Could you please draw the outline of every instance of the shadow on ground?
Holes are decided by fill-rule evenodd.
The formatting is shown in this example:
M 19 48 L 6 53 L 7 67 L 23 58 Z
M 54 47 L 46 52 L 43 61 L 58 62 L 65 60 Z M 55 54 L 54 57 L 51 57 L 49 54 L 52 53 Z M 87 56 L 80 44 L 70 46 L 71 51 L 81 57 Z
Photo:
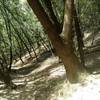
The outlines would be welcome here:
M 1 87 L 0 90 L 0 100 L 50 100 L 49 97 L 50 99 L 50 94 L 54 94 L 53 93 L 56 89 L 57 85 L 61 83 L 65 80 L 65 72 L 62 64 L 57 62 L 57 60 L 55 60 L 55 57 L 51 57 L 49 60 L 48 57 L 48 56 L 50 57 L 50 55 L 48 54 L 45 56 L 42 55 L 39 59 L 39 63 L 38 64 L 33 62 L 32 63 L 21 68 L 13 69 L 12 73 L 11 74 L 12 78 L 13 76 L 13 81 L 17 86 L 18 84 L 18 88 L 16 90 L 4 89 L 1 82 L 0 87 Z M 45 60 L 49 61 L 50 60 L 51 58 L 51 62 L 52 62 L 50 65 L 50 61 L 49 64 L 45 65 Z M 43 58 L 44 57 L 46 58 Z
M 66 77 L 64 67 L 62 63 L 59 64 L 55 58 L 50 56 L 49 53 L 45 53 L 45 57 L 43 53 L 39 59 L 39 63 L 38 64 L 35 62 L 31 62 L 30 64 L 26 65 L 21 68 L 14 69 L 14 70 L 11 74 L 13 78 L 13 82 L 17 85 L 19 85 L 17 89 L 16 90 L 4 89 L 2 85 L 4 84 L 0 83 L 0 100 L 51 100 L 50 97 L 50 95 L 54 93 L 57 89 L 58 88 L 60 89 L 62 87 L 58 87 L 59 84 L 62 84 L 66 79 Z M 90 73 L 95 73 L 99 72 L 100 66 L 100 52 L 94 52 L 85 55 L 86 64 L 87 68 Z
M 89 73 L 95 74 L 99 74 L 100 72 L 100 47 L 98 48 L 94 49 L 96 50 L 92 49 L 94 50 L 91 49 L 91 51 L 85 55 L 85 57 L 86 67 Z

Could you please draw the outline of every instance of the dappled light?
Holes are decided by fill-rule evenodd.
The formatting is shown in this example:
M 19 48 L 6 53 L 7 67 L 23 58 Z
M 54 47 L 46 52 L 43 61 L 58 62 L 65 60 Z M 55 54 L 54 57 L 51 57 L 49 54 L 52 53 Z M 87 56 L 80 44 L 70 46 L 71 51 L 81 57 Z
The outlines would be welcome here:
M 30 65 L 26 65 L 26 68 L 24 65 L 21 69 L 19 66 L 19 69 L 16 67 L 13 69 L 17 71 L 15 72 L 17 73 L 13 72 L 11 74 L 13 77 L 13 82 L 17 85 L 17 89 L 15 90 L 10 90 L 6 88 L 5 87 L 4 85 L 0 83 L 0 91 L 1 99 L 4 100 L 14 100 L 12 99 L 19 100 L 82 100 L 88 100 L 87 96 L 89 95 L 89 99 L 94 100 L 95 97 L 95 100 L 99 100 L 100 98 L 100 84 L 99 86 L 100 80 L 100 75 L 94 76 L 96 75 L 91 75 L 87 76 L 87 77 L 84 82 L 76 84 L 72 84 L 72 85 L 66 80 L 66 76 L 63 64 L 61 62 L 59 65 L 57 58 L 58 57 L 50 56 L 48 59 L 48 57 L 37 65 L 38 64 Z M 93 62 L 93 59 L 98 59 L 99 56 L 98 53 L 96 54 L 87 55 L 89 59 L 89 56 Z M 93 63 L 87 63 L 87 66 L 93 65 L 90 67 L 94 69 L 94 66 L 96 66 L 96 63 L 91 62 Z M 92 71 L 97 71 L 95 70 L 94 70 Z M 48 56 L 48 53 L 47 54 Z
M 42 61 L 40 65 L 38 65 L 34 70 L 35 65 L 32 66 L 33 69 L 28 68 L 31 66 L 27 66 L 22 68 L 16 69 L 14 67 L 14 70 L 16 70 L 16 73 L 12 72 L 12 76 L 14 77 L 13 81 L 17 86 L 18 87 L 17 90 L 10 90 L 5 88 L 4 91 L 2 89 L 0 90 L 4 92 L 0 92 L 2 96 L 2 100 L 4 98 L 10 100 L 16 99 L 21 100 L 19 99 L 24 100 L 29 100 L 27 99 L 31 100 L 29 99 L 34 98 L 37 100 L 41 98 L 41 100 L 43 100 L 47 98 L 49 98 L 49 94 L 54 92 L 53 91 L 53 90 L 56 85 L 60 83 L 58 83 L 59 79 L 60 81 L 64 79 L 65 79 L 65 71 L 62 64 L 59 65 L 58 62 L 57 58 L 53 56 L 53 57 L 51 56 L 50 58 L 46 58 L 46 60 Z M 30 73 L 29 69 L 30 70 L 32 71 Z M 29 72 L 28 74 L 27 71 L 29 71 Z M 24 69 L 26 71 L 24 72 Z M 25 73 L 26 73 L 27 74 L 23 74 Z
M 66 0 L 0 0 L 0 100 L 100 100 L 100 2 L 97 0 Z

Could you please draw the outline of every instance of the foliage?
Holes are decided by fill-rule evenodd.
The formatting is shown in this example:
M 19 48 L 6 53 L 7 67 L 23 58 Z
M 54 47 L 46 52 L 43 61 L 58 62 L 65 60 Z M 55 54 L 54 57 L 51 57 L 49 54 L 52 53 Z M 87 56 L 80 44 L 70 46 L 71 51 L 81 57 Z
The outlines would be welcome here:
M 8 1 L 6 0 L 2 0 L 4 1 L 0 1 L 0 32 L 1 37 L 0 38 L 0 58 L 2 61 L 0 62 L 4 63 L 4 61 L 7 61 L 6 64 L 7 68 L 9 66 L 11 66 L 13 58 L 14 59 L 20 58 L 28 51 L 31 57 L 31 55 L 30 53 L 32 48 L 35 53 L 35 50 L 33 49 L 37 48 L 33 46 L 35 45 L 38 41 L 41 41 L 37 38 L 35 38 L 35 34 L 36 36 L 39 32 L 40 33 L 39 37 L 43 38 L 47 38 L 47 37 L 43 35 L 43 29 L 39 22 L 34 14 L 34 18 L 33 15 L 30 10 L 26 2 L 24 7 L 19 1 L 13 0 Z M 45 43 L 45 40 L 44 41 Z M 4 59 L 5 57 L 5 60 Z
M 100 8 L 100 4 L 99 0 L 77 0 L 78 4 L 77 2 L 77 9 L 81 23 L 82 30 L 85 31 L 93 31 L 91 32 L 99 30 L 100 18 L 100 13 L 99 15 Z

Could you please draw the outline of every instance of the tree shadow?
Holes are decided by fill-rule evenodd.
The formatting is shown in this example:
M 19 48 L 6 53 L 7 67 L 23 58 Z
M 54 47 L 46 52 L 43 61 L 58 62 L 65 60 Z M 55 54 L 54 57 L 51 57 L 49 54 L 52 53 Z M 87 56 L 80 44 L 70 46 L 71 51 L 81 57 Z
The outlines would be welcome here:
M 86 55 L 85 56 L 86 67 L 88 72 L 91 73 L 91 74 L 100 72 L 100 52 L 99 51 L 97 52 L 93 52 Z
M 18 69 L 12 69 L 11 75 L 12 74 L 25 75 L 26 75 L 30 73 L 34 70 L 40 66 L 40 64 L 38 63 L 35 64 L 30 65 L 32 64 L 30 64 Z
M 30 63 L 25 65 L 20 68 L 15 69 L 17 68 L 12 69 L 11 74 L 15 74 L 13 73 L 21 75 L 26 75 L 30 73 L 41 65 L 41 63 L 49 57 L 51 56 L 51 52 L 50 51 L 46 51 L 46 52 L 41 53 L 38 59 L 38 62 L 34 61 L 34 60 L 30 62 Z
M 40 62 L 38 63 L 40 64 L 34 63 L 34 67 L 33 64 L 31 67 L 30 65 L 25 67 L 25 66 L 22 68 L 16 70 L 20 73 L 17 73 L 17 74 L 13 80 L 13 81 L 16 85 L 20 85 L 16 90 L 12 90 L 0 88 L 0 97 L 5 98 L 8 100 L 15 100 L 13 99 L 18 100 L 50 100 L 50 95 L 55 93 L 54 92 L 58 89 L 56 89 L 58 85 L 63 83 L 66 79 L 65 70 L 61 70 L 59 69 L 63 68 L 63 64 L 56 63 L 56 62 L 50 65 L 45 65 L 47 66 L 42 69 L 36 72 L 33 71 L 36 69 L 38 69 L 42 67 L 40 66 L 42 62 L 43 60 L 44 62 L 44 58 L 41 58 Z M 100 67 L 100 52 L 96 52 L 94 53 L 93 51 L 93 53 L 85 55 L 86 65 L 89 72 L 92 73 L 96 71 L 97 72 Z M 57 72 L 57 73 L 59 73 L 53 76 L 51 75 Z M 22 75 L 22 77 L 18 77 L 17 75 Z M 63 72 L 62 71 L 64 72 L 62 73 L 64 74 L 58 75 Z M 48 59 L 48 57 L 46 54 L 45 60 L 47 56 Z M 40 56 L 43 57 L 45 56 Z M 24 84 L 23 86 L 21 85 Z
M 61 83 L 66 79 L 65 74 L 64 74 L 60 76 L 59 75 L 51 78 L 49 78 L 50 76 L 50 74 L 55 73 L 53 72 L 58 72 L 59 69 L 57 68 L 62 67 L 64 66 L 57 64 L 59 63 L 55 63 L 53 64 L 52 64 L 48 66 L 42 70 L 36 73 L 33 73 L 26 76 L 26 73 L 25 76 L 24 74 L 22 78 L 18 78 L 18 76 L 15 80 L 14 78 L 14 83 L 17 84 L 25 84 L 24 87 L 18 87 L 18 89 L 16 90 L 12 90 L 14 91 L 7 89 L 4 90 L 0 89 L 1 92 L 2 91 L 1 93 L 0 91 L 0 96 L 3 98 L 6 98 L 8 100 L 15 100 L 13 99 L 18 100 L 50 100 L 49 98 L 51 93 L 52 94 L 53 94 L 57 85 Z M 52 73 L 51 72 L 52 68 L 53 69 Z M 27 68 L 26 69 L 27 71 Z

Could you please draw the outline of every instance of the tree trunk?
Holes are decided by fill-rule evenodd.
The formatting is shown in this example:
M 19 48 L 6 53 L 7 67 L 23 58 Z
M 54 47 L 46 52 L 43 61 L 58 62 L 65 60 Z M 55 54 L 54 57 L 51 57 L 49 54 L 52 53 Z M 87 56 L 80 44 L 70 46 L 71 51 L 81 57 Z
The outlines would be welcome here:
M 6 87 L 10 87 L 12 89 L 16 89 L 17 87 L 16 86 L 12 81 L 12 79 L 9 73 L 9 71 L 3 72 L 1 69 L 0 71 L 0 80 L 4 82 L 6 86 Z M 4 66 L 3 65 L 3 67 L 4 67 Z
M 68 42 L 63 42 L 62 38 L 59 36 L 57 31 L 56 30 L 56 26 L 53 25 L 48 16 L 45 12 L 38 0 L 27 0 L 30 6 L 43 26 L 45 28 L 46 32 L 52 43 L 52 44 L 56 51 L 58 55 L 62 60 L 63 64 L 64 64 L 68 80 L 72 83 L 74 82 L 78 82 L 79 77 L 79 75 L 80 77 L 79 72 L 82 72 L 83 68 L 78 60 L 78 59 L 74 53 L 73 51 L 72 44 L 72 39 L 71 41 L 72 37 L 71 39 L 72 35 L 72 29 L 71 24 L 69 27 L 69 24 L 65 22 L 66 20 L 64 21 L 65 23 L 64 28 L 66 28 L 66 26 L 69 28 L 70 32 L 67 31 L 69 30 L 64 29 L 66 30 L 62 32 L 65 32 L 67 37 L 66 40 Z M 70 22 L 72 25 L 72 19 L 71 17 Z M 67 6 L 66 3 L 65 6 Z M 66 17 L 65 15 L 64 19 Z M 65 14 L 66 16 L 66 11 Z M 67 3 L 67 0 L 66 1 Z M 70 3 L 70 0 L 69 1 Z
M 76 33 L 78 44 L 78 50 L 79 52 L 82 65 L 85 66 L 84 57 L 84 53 L 83 48 L 84 46 L 82 33 L 80 28 L 79 19 L 78 20 L 76 9 L 74 5 L 74 11 L 73 9 L 74 15 L 75 31 Z
M 62 31 L 61 28 L 61 26 L 57 19 L 57 18 L 54 13 L 52 6 L 51 0 L 43 0 L 43 1 L 45 4 L 49 12 L 49 17 L 50 15 L 52 22 L 53 20 L 54 25 L 58 26 L 57 27 L 57 30 L 55 30 L 59 32 L 58 33 Z

